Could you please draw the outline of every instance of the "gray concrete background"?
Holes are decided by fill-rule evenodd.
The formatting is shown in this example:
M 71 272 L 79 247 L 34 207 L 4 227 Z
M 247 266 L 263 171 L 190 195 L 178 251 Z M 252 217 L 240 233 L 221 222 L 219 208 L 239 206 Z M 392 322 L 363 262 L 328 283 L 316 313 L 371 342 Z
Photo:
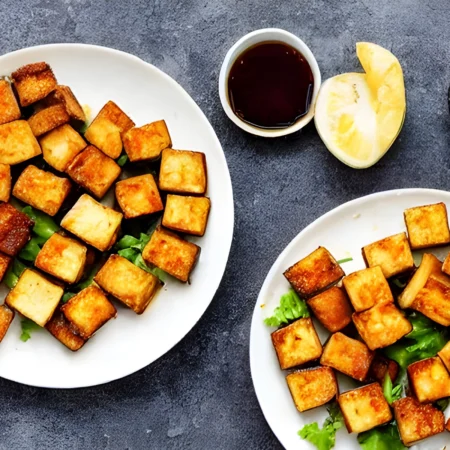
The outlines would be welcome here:
M 253 307 L 266 274 L 279 253 L 302 228 L 324 213 L 344 202 L 369 193 L 403 187 L 425 187 L 447 189 L 449 184 L 450 138 L 447 90 L 450 80 L 450 13 L 447 1 L 380 0 L 338 1 L 205 0 L 189 1 L 59 0 L 27 1 L 1 0 L 0 5 L 0 53 L 38 44 L 61 42 L 82 42 L 108 46 L 132 53 L 154 64 L 177 80 L 202 108 L 216 130 L 225 152 L 233 181 L 236 211 L 234 240 L 226 273 L 212 304 L 198 324 L 180 344 L 153 365 L 129 377 L 103 386 L 80 390 L 53 391 L 26 387 L 0 379 L 0 450 L 19 449 L 276 449 L 280 446 L 265 422 L 255 397 L 250 376 L 248 350 L 250 324 Z M 407 87 L 408 111 L 404 128 L 396 144 L 376 166 L 364 171 L 355 171 L 341 164 L 323 146 L 312 124 L 301 134 L 286 139 L 266 140 L 247 135 L 232 124 L 222 111 L 217 91 L 217 80 L 221 62 L 228 48 L 241 36 L 255 29 L 272 26 L 283 28 L 300 36 L 315 53 L 324 79 L 339 73 L 359 69 L 355 54 L 355 42 L 362 40 L 375 42 L 392 50 L 402 63 Z

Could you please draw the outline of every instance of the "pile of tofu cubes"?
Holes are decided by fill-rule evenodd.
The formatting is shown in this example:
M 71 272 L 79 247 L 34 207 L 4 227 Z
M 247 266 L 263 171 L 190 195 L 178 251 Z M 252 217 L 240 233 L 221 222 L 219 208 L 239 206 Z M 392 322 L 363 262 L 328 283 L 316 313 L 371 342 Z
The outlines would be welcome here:
M 31 238 L 34 221 L 9 203 L 11 193 L 18 200 L 57 219 L 63 230 L 53 235 L 45 242 L 32 267 L 24 271 L 0 308 L 0 342 L 4 336 L 16 311 L 43 327 L 70 349 L 76 351 L 105 323 L 116 316 L 116 309 L 108 296 L 114 297 L 139 315 L 144 311 L 161 286 L 158 278 L 117 254 L 111 254 L 96 276 L 94 284 L 82 290 L 64 304 L 60 304 L 65 288 L 79 281 L 92 255 L 109 251 L 119 237 L 122 221 L 162 213 L 162 223 L 153 234 L 141 254 L 145 262 L 162 270 L 183 282 L 187 282 L 199 256 L 200 246 L 186 240 L 179 233 L 202 237 L 205 232 L 211 202 L 205 195 L 207 187 L 206 156 L 200 152 L 172 149 L 172 141 L 165 121 L 161 120 L 138 127 L 112 100 L 105 104 L 83 135 L 81 129 L 86 123 L 85 112 L 69 87 L 58 84 L 52 69 L 43 61 L 22 66 L 9 77 L 0 80 L 0 203 L 0 282 L 15 257 Z M 124 149 L 130 164 L 160 160 L 159 176 L 157 180 L 151 173 L 125 178 L 117 161 Z M 99 203 L 114 183 L 118 208 L 114 209 Z M 35 162 L 42 156 L 49 170 L 42 170 Z M 11 166 L 20 171 L 13 187 Z M 80 192 L 68 206 L 70 192 Z M 64 203 L 69 209 L 66 214 L 58 214 Z
M 443 263 L 430 253 L 425 253 L 419 267 L 415 268 L 412 250 L 450 244 L 450 234 L 445 203 L 408 208 L 404 213 L 407 231 L 386 238 L 363 247 L 362 252 L 367 268 L 346 275 L 333 256 L 325 248 L 320 247 L 285 271 L 284 275 L 301 298 L 305 299 L 315 318 L 331 333 L 323 347 L 311 318 L 302 318 L 272 333 L 272 340 L 281 368 L 285 370 L 308 365 L 287 375 L 287 383 L 297 408 L 301 412 L 320 406 L 337 399 L 349 433 L 360 433 L 391 421 L 393 416 L 390 406 L 383 395 L 382 385 L 386 372 L 394 381 L 399 371 L 397 363 L 384 357 L 378 350 L 393 344 L 412 331 L 412 326 L 401 309 L 417 310 L 439 325 L 450 327 L 450 253 Z M 408 366 L 409 395 L 392 403 L 393 411 L 403 443 L 408 446 L 445 430 L 445 415 L 431 404 L 436 401 L 450 396 L 450 342 L 435 356 L 412 364 Z M 334 371 L 342 373 L 364 385 L 340 394 Z M 394 299 L 387 279 L 406 274 L 410 280 L 398 298 Z M 450 419 L 446 426 L 450 432 Z M 314 367 L 315 360 L 321 364 Z

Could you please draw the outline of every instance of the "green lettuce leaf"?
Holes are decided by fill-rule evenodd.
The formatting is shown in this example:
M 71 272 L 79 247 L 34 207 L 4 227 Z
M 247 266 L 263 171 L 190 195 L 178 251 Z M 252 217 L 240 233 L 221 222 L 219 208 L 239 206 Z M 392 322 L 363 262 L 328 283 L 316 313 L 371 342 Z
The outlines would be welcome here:
M 291 288 L 288 292 L 281 297 L 279 306 L 275 308 L 272 316 L 265 319 L 264 322 L 267 326 L 278 327 L 283 324 L 287 324 L 298 318 L 310 317 L 310 315 L 305 301 L 300 298 L 295 291 Z
M 31 333 L 35 330 L 42 328 L 34 322 L 27 318 L 23 318 L 21 321 L 21 328 L 22 332 L 20 338 L 23 342 L 24 342 L 28 341 L 31 337 Z
M 387 425 L 381 427 L 377 427 L 373 429 L 358 435 L 358 442 L 363 450 L 408 450 L 401 442 L 397 426 L 395 422 L 392 422 Z
M 401 398 L 403 393 L 404 387 L 401 383 L 394 386 L 393 385 L 391 378 L 387 372 L 384 377 L 383 386 L 383 393 L 390 406 L 393 402 Z

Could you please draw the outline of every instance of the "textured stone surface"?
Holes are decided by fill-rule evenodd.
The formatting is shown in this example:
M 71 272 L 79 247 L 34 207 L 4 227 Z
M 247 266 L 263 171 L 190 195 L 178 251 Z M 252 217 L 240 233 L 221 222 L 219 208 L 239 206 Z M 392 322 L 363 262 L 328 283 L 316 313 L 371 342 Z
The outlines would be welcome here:
M 184 340 L 155 364 L 125 379 L 95 388 L 70 391 L 53 391 L 30 388 L 0 379 L 0 450 L 81 449 L 276 449 L 281 447 L 266 424 L 258 405 L 250 378 L 248 348 L 250 320 L 258 292 L 269 269 L 279 253 L 302 228 L 327 211 L 348 200 L 373 192 L 402 187 L 426 187 L 446 189 L 449 183 L 450 139 L 447 90 L 450 79 L 450 35 L 448 2 L 444 0 L 430 2 L 349 0 L 334 2 L 322 0 L 274 2 L 270 0 L 175 0 L 171 1 L 71 0 L 14 1 L 2 0 L 0 4 L 1 53 L 38 44 L 58 42 L 82 42 L 114 47 L 134 54 L 156 65 L 177 80 L 193 96 L 215 128 L 224 148 L 233 181 L 236 208 L 235 235 L 227 270 L 220 289 L 203 318 Z M 305 40 L 315 53 L 325 79 L 340 72 L 358 69 L 354 42 L 361 40 L 376 42 L 392 50 L 400 60 L 405 72 L 408 103 L 407 119 L 400 138 L 386 156 L 372 169 L 356 171 L 343 166 L 324 148 L 312 124 L 301 134 L 286 139 L 266 140 L 248 135 L 236 128 L 226 117 L 221 108 L 217 91 L 218 72 L 226 51 L 242 35 L 254 29 L 271 26 L 280 27 L 293 32 Z

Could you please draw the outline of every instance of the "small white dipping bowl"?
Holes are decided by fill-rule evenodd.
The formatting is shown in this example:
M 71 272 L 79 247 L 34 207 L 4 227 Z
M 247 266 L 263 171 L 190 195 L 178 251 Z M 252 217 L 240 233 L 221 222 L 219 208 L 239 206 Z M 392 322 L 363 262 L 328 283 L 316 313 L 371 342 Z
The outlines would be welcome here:
M 281 29 L 271 28 L 267 28 L 254 31 L 246 35 L 236 42 L 230 49 L 226 55 L 221 68 L 219 79 L 219 93 L 221 102 L 225 112 L 230 119 L 240 128 L 252 134 L 264 137 L 278 137 L 287 135 L 296 132 L 308 124 L 314 116 L 315 103 L 321 83 L 321 76 L 319 67 L 313 54 L 307 45 L 299 38 L 291 33 Z M 305 58 L 309 64 L 313 75 L 314 85 L 310 107 L 308 113 L 300 118 L 293 124 L 288 127 L 280 129 L 266 129 L 257 127 L 249 124 L 238 117 L 233 111 L 230 104 L 228 94 L 228 81 L 229 73 L 234 63 L 239 56 L 249 48 L 263 42 L 279 42 L 284 43 L 298 50 Z

